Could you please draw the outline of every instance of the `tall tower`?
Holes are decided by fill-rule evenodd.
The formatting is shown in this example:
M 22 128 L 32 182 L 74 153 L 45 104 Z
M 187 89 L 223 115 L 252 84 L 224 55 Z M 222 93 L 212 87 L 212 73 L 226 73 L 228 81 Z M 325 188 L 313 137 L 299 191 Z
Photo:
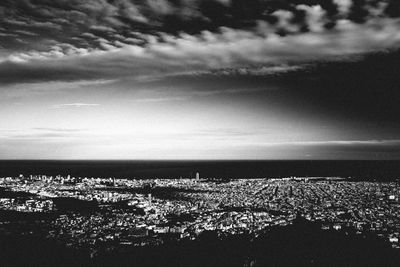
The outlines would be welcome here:
M 200 178 L 200 176 L 199 172 L 196 172 L 196 180 L 199 180 Z
M 152 196 L 150 192 L 148 195 L 148 199 L 149 205 L 152 205 Z

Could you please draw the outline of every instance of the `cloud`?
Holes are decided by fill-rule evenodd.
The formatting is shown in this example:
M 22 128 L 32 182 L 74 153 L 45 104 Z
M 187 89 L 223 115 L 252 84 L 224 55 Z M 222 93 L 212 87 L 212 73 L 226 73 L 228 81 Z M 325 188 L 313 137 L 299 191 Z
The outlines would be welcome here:
M 336 0 L 319 2 L 315 1 L 272 1 L 250 0 L 244 5 L 241 1 L 193 0 L 171 1 L 164 0 L 132 1 L 123 0 L 109 1 L 102 0 L 54 1 L 14 1 L 4 0 L 0 5 L 4 5 L 5 14 L 0 20 L 10 30 L 0 33 L 5 53 L 0 53 L 0 84 L 101 79 L 149 79 L 183 73 L 214 71 L 231 75 L 271 75 L 295 70 L 305 62 L 323 60 L 344 60 L 359 54 L 398 48 L 400 42 L 399 19 L 393 14 L 397 7 L 392 0 L 388 5 L 385 1 L 374 4 L 364 1 Z
M 391 140 L 340 140 L 318 141 L 299 141 L 277 142 L 270 142 L 262 144 L 264 146 L 359 146 L 363 147 L 376 146 L 400 146 L 400 139 L 393 139 Z
M 102 49 L 86 49 L 67 44 L 54 45 L 50 51 L 44 52 L 33 51 L 24 53 L 14 53 L 0 60 L 0 83 L 66 80 L 132 78 L 143 78 L 192 71 L 206 71 L 211 69 L 236 68 L 249 68 L 248 72 L 264 74 L 295 69 L 297 64 L 309 61 L 330 59 L 334 60 L 347 59 L 353 55 L 396 48 L 400 45 L 400 31 L 398 31 L 398 20 L 388 19 L 376 19 L 364 24 L 356 24 L 346 20 L 339 21 L 334 31 L 312 32 L 282 37 L 272 32 L 261 37 L 257 32 L 224 28 L 218 33 L 213 33 L 205 31 L 198 35 L 181 34 L 176 36 L 166 34 L 162 35 L 162 40 L 152 39 L 146 35 L 149 43 L 145 46 L 120 42 L 119 46 L 104 39 L 98 39 Z M 259 31 L 267 32 L 269 28 L 259 24 Z M 254 69 L 248 66 L 261 66 Z
M 226 95 L 247 94 L 266 90 L 263 88 L 235 88 L 231 89 L 227 88 L 221 89 L 210 89 L 198 90 L 170 91 L 164 88 L 161 95 L 157 97 L 151 97 L 137 98 L 133 100 L 133 102 L 144 103 L 154 103 L 165 102 L 186 101 L 192 99 L 207 97 L 211 97 L 219 95 Z M 165 96 L 173 94 L 177 94 L 174 96 Z M 155 92 L 149 92 L 153 94 Z
M 29 36 L 38 36 L 38 34 L 34 32 L 23 30 L 15 30 L 15 33 L 20 34 L 21 34 Z
M 160 97 L 148 98 L 134 99 L 133 102 L 146 103 L 155 103 L 164 102 L 179 101 L 183 101 L 188 99 L 187 97 L 183 96 L 179 96 L 177 97 Z
M 91 30 L 106 32 L 115 32 L 115 29 L 109 26 L 98 25 L 94 25 L 90 27 L 90 31 Z
M 267 24 L 273 32 L 281 34 L 296 33 L 311 30 L 319 30 L 321 25 L 330 28 L 334 28 L 338 21 L 345 19 L 357 22 L 372 18 L 399 17 L 396 12 L 399 8 L 395 1 L 374 1 L 370 2 L 364 1 L 339 0 L 313 1 L 306 0 L 284 1 L 249 0 L 244 4 L 242 0 L 221 1 L 217 0 L 183 0 L 179 1 L 157 0 L 138 1 L 118 0 L 113 1 L 99 0 L 81 0 L 73 1 L 57 0 L 53 1 L 41 0 L 32 1 L 28 0 L 24 1 L 3 0 L 0 4 L 4 9 L 0 22 L 9 26 L 14 30 L 25 30 L 34 28 L 39 31 L 42 39 L 52 38 L 60 42 L 70 41 L 79 34 L 90 31 L 95 31 L 103 37 L 112 37 L 113 33 L 117 32 L 128 38 L 131 31 L 136 31 L 142 34 L 151 34 L 158 38 L 160 33 L 166 33 L 174 35 L 184 32 L 190 34 L 198 34 L 203 31 L 217 32 L 221 27 L 225 27 L 235 29 L 254 30 L 260 22 Z M 48 33 L 48 29 L 61 30 L 63 32 L 52 31 Z M 27 38 L 22 32 L 20 38 Z
M 96 107 L 100 105 L 101 104 L 87 103 L 69 103 L 65 104 L 60 104 L 54 105 L 51 107 L 57 109 L 64 108 L 81 108 L 92 107 Z
M 116 80 L 105 80 L 101 79 L 99 80 L 83 80 L 61 81 L 50 81 L 30 83 L 21 83 L 15 84 L 3 85 L 0 91 L 0 99 L 8 101 L 14 101 L 22 98 L 31 97 L 42 97 L 46 95 L 59 95 L 63 94 L 64 96 L 69 93 L 84 90 L 88 88 L 99 88 L 106 87 L 118 81 Z
M 16 37 L 19 36 L 15 33 L 4 33 L 0 32 L 0 37 Z
M 19 130 L 16 129 L 12 130 L 0 131 L 0 144 L 7 144 L 15 142 L 28 142 L 49 143 L 53 143 L 64 142 L 74 140 L 81 138 L 87 133 L 85 129 L 70 128 L 48 127 L 36 127 L 31 129 Z
M 48 127 L 36 127 L 31 130 L 43 131 L 48 132 L 53 132 L 70 133 L 82 132 L 85 130 L 83 129 L 70 128 L 66 128 Z
M 240 67 L 236 68 L 220 69 L 208 71 L 200 72 L 190 72 L 185 75 L 205 75 L 226 76 L 265 76 L 277 74 L 281 74 L 298 71 L 306 68 L 310 65 L 306 64 L 293 65 L 285 64 L 280 64 L 282 65 L 276 64 L 278 65 L 255 67 Z

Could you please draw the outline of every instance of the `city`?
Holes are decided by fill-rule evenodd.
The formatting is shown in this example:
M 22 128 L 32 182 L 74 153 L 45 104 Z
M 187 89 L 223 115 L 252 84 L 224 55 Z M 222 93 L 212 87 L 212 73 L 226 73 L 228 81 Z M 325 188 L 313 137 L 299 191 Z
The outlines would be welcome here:
M 400 249 L 400 187 L 398 182 L 357 182 L 335 177 L 324 177 L 264 179 L 237 179 L 231 180 L 203 179 L 198 172 L 195 179 L 154 179 L 136 180 L 105 178 L 89 178 L 37 175 L 0 178 L 0 206 L 2 217 L 0 224 L 0 235 L 9 235 L 23 233 L 29 235 L 41 235 L 48 239 L 63 241 L 64 246 L 88 250 L 92 258 L 100 251 L 116 251 L 132 246 L 156 246 L 162 244 L 167 240 L 194 240 L 204 231 L 215 231 L 221 238 L 228 235 L 245 234 L 257 236 L 270 227 L 291 225 L 299 217 L 311 222 L 318 222 L 322 230 L 346 231 L 350 229 L 358 235 L 370 233 L 387 242 L 394 248 Z M 17 214 L 39 216 L 28 223 L 18 218 Z

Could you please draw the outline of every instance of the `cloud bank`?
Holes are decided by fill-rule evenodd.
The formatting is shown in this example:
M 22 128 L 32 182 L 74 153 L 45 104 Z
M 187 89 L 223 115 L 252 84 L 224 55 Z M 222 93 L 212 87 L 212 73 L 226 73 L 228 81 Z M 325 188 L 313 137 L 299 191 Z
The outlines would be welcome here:
M 252 0 L 244 2 L 237 0 L 224 1 L 220 0 L 180 0 L 176 1 L 158 0 L 137 1 L 119 0 L 63 1 L 26 0 L 22 1 L 3 1 L 0 5 L 0 36 L 2 47 L 0 54 L 0 83 L 8 83 L 132 78 L 139 79 L 230 68 L 264 69 L 266 74 L 288 71 L 305 62 L 327 60 L 350 60 L 361 54 L 398 48 L 400 40 L 399 4 L 395 1 L 355 1 L 345 0 L 319 1 L 306 0 L 280 1 Z

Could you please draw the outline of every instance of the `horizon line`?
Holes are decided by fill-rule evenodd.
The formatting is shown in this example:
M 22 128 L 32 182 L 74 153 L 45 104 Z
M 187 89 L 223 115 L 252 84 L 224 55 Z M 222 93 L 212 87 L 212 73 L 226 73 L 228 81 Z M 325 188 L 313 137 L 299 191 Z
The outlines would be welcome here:
M 44 159 L 0 159 L 0 161 L 135 161 L 139 162 L 144 161 L 163 162 L 184 161 L 190 162 L 191 161 L 201 161 L 205 162 L 216 161 L 400 161 L 400 158 L 386 159 L 48 159 L 42 158 Z

